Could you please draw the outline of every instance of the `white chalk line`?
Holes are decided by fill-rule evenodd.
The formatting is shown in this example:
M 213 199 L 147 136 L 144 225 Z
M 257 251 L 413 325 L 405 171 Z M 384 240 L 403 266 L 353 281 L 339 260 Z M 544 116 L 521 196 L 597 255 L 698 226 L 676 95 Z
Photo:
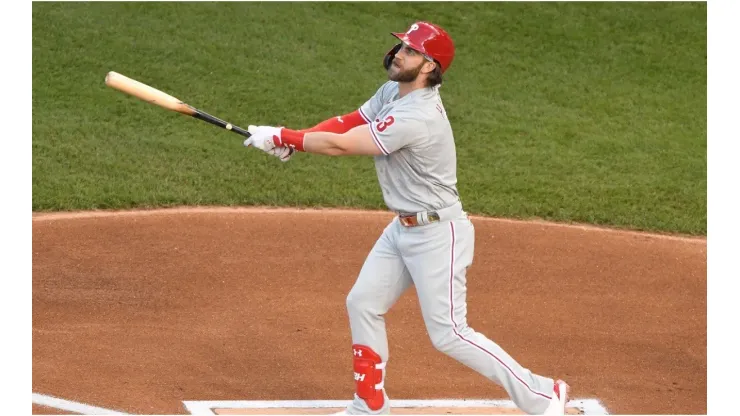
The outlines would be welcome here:
M 88 415 L 127 415 L 127 413 L 89 405 L 84 403 L 67 400 L 38 393 L 32 393 L 32 403 L 39 405 L 76 413 Z
M 373 215 L 390 219 L 395 215 L 390 211 L 337 208 L 298 208 L 276 207 L 223 207 L 217 206 L 209 207 L 197 206 L 189 207 L 179 206 L 181 207 L 146 209 L 117 210 L 66 211 L 62 212 L 33 212 L 32 217 L 33 222 L 44 221 L 114 217 L 143 216 L 181 214 L 319 214 L 329 215 L 333 214 L 366 216 Z M 583 231 L 602 232 L 644 237 L 673 240 L 707 245 L 706 237 L 700 236 L 692 236 L 635 231 L 584 224 L 559 223 L 541 220 L 521 220 L 483 216 L 469 215 L 470 218 L 476 221 L 504 223 L 509 224 L 534 225 L 546 227 L 577 229 Z
M 183 401 L 184 407 L 193 415 L 201 416 L 206 415 L 211 416 L 216 415 L 215 409 L 255 409 L 288 408 L 294 409 L 303 408 L 344 408 L 351 402 L 347 400 L 281 400 L 275 401 L 253 400 L 233 400 L 231 401 Z M 510 400 L 451 399 L 450 399 L 435 399 L 431 400 L 389 400 L 391 408 L 498 408 L 517 409 L 516 405 Z M 32 393 L 32 400 L 34 404 L 86 415 L 128 415 L 126 413 L 37 393 Z M 609 415 L 608 411 L 598 399 L 574 399 L 568 402 L 568 407 L 573 407 L 583 412 L 587 415 Z
M 288 409 L 309 408 L 313 409 L 320 408 L 333 408 L 342 409 L 350 404 L 350 400 L 278 400 L 274 401 L 254 400 L 236 400 L 234 401 L 183 401 L 184 406 L 192 415 L 203 416 L 211 416 L 216 415 L 215 409 L 264 409 L 281 408 Z M 391 399 L 389 403 L 391 408 L 438 408 L 496 408 L 517 409 L 516 405 L 510 400 L 451 399 L 419 400 L 395 400 Z M 578 409 L 588 415 L 609 415 L 608 411 L 598 399 L 574 399 L 569 401 L 568 406 Z

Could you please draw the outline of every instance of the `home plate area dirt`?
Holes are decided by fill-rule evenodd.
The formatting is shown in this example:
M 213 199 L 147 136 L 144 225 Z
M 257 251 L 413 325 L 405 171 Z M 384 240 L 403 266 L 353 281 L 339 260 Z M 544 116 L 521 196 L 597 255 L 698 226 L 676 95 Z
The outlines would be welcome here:
M 472 407 L 468 408 L 450 407 L 420 407 L 416 408 L 396 408 L 392 409 L 392 414 L 409 415 L 441 415 L 454 414 L 477 415 L 521 415 L 526 414 L 521 411 L 516 409 L 504 409 L 500 408 L 494 409 L 484 407 L 480 408 Z M 296 414 L 319 415 L 330 415 L 344 410 L 344 408 L 296 409 L 294 408 L 271 408 L 269 409 L 214 409 L 214 413 L 218 415 L 254 415 L 258 414 L 267 415 L 292 415 Z M 575 409 L 568 409 L 567 414 L 584 414 Z
M 393 214 L 379 212 L 281 209 L 197 208 L 148 211 L 33 214 L 33 392 L 132 414 L 187 414 L 186 401 L 349 400 L 353 392 L 351 341 L 344 301 L 366 256 Z M 474 263 L 468 272 L 468 324 L 491 339 L 532 372 L 569 381 L 572 398 L 598 401 L 609 414 L 706 414 L 706 238 L 658 235 L 577 226 L 471 217 L 476 232 Z M 472 399 L 509 399 L 502 388 L 434 349 L 426 332 L 412 286 L 386 316 L 390 353 L 385 387 L 393 400 Z M 393 408 L 394 414 L 519 414 L 510 408 Z M 256 409 L 261 414 L 328 414 L 342 409 Z M 211 414 L 248 414 L 255 409 L 213 408 Z M 50 408 L 33 404 L 33 414 L 45 414 Z

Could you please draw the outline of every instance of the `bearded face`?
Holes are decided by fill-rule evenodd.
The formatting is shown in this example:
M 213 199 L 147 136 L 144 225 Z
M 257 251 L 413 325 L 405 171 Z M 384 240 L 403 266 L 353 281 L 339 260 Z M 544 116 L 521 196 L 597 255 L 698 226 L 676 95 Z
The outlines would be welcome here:
M 401 82 L 411 82 L 415 81 L 421 71 L 421 69 L 424 65 L 424 60 L 417 66 L 409 68 L 405 68 L 400 66 L 394 61 L 388 69 L 388 79 L 392 81 Z
M 394 61 L 388 69 L 388 76 L 389 80 L 397 82 L 408 83 L 415 81 L 418 76 L 419 75 L 424 64 L 423 59 L 417 66 L 413 66 L 409 68 L 403 67 L 399 65 L 398 60 L 394 60 Z
M 389 80 L 398 82 L 409 83 L 415 81 L 420 73 L 427 58 L 420 52 L 404 43 L 396 53 L 392 63 L 388 69 Z

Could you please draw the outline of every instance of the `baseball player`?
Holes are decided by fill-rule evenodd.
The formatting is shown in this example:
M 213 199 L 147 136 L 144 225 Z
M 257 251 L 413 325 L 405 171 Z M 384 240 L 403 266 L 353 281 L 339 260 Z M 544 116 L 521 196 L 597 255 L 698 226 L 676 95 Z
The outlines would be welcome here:
M 309 129 L 299 130 L 268 126 L 249 126 L 248 131 L 253 135 L 243 143 L 288 161 L 296 151 L 336 156 L 353 155 L 373 156 L 380 186 L 387 207 L 397 214 L 386 227 L 367 257 L 346 300 L 351 330 L 355 389 L 354 399 L 343 414 L 387 414 L 390 410 L 384 383 L 389 354 L 384 316 L 409 286 L 415 285 L 424 321 L 433 345 L 439 350 L 503 387 L 521 410 L 530 414 L 563 414 L 569 388 L 565 382 L 537 375 L 521 365 L 498 345 L 466 324 L 466 271 L 472 263 L 474 250 L 474 227 L 463 209 L 456 186 L 456 150 L 452 129 L 439 93 L 442 77 L 454 59 L 454 45 L 449 35 L 439 26 L 426 22 L 416 22 L 404 33 L 391 33 L 400 41 L 386 54 L 383 64 L 389 78 L 366 103 L 354 112 L 326 120 Z

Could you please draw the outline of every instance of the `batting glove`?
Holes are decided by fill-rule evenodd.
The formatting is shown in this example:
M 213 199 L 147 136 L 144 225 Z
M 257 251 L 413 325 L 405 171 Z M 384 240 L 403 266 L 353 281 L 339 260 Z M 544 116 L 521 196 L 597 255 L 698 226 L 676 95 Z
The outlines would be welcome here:
M 274 147 L 273 149 L 267 152 L 267 153 L 275 156 L 279 158 L 283 162 L 287 162 L 292 156 L 295 152 L 295 149 L 288 147 Z
M 269 152 L 276 147 L 273 136 L 280 136 L 280 132 L 281 128 L 266 126 L 259 126 L 249 125 L 247 131 L 252 135 L 244 142 L 244 146 L 248 147 L 251 146 L 267 152 Z
M 277 157 L 283 162 L 287 162 L 296 151 L 292 148 L 288 147 L 276 146 L 276 140 L 280 143 L 280 135 L 283 127 L 259 126 L 250 125 L 247 130 L 251 135 L 248 139 L 244 141 L 244 146 L 248 147 L 251 146 L 264 151 L 267 153 Z

